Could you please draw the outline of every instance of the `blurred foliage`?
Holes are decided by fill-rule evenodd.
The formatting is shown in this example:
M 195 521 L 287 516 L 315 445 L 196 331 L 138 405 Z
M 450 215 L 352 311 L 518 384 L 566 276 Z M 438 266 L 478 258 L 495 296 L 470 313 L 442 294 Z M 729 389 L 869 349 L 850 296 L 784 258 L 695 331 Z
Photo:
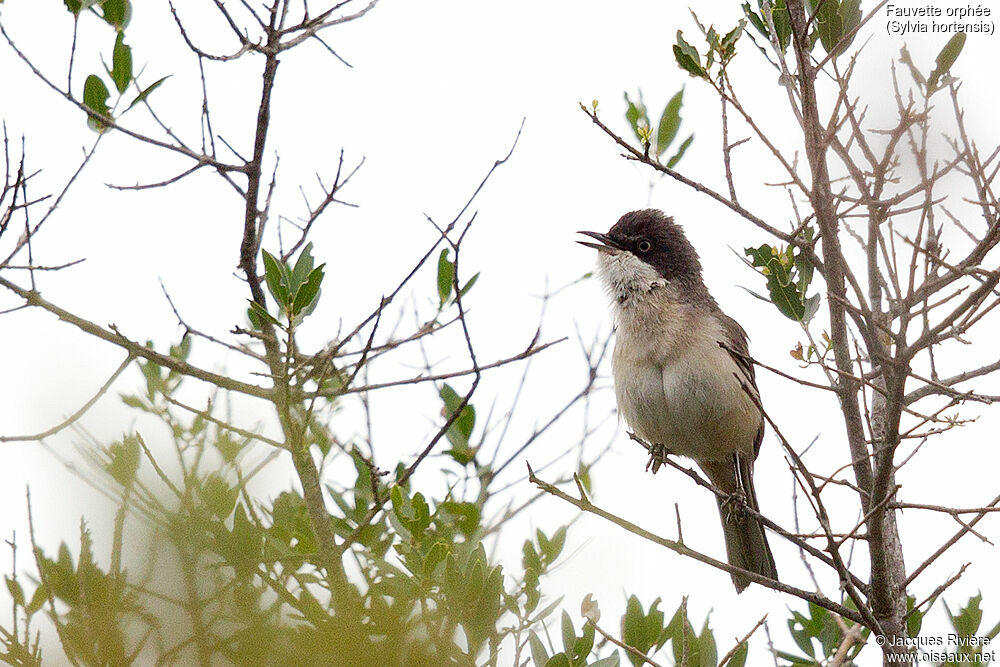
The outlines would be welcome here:
M 370 460 L 356 447 L 344 449 L 353 464 L 353 480 L 344 487 L 332 482 L 325 487 L 333 509 L 329 519 L 346 548 L 343 559 L 353 564 L 350 585 L 333 590 L 320 564 L 305 502 L 297 491 L 283 491 L 271 500 L 252 496 L 246 485 L 262 466 L 247 467 L 257 448 L 248 436 L 238 436 L 211 413 L 179 414 L 175 397 L 183 382 L 151 362 L 142 362 L 145 392 L 121 397 L 128 406 L 157 417 L 169 432 L 175 454 L 173 462 L 153 459 L 142 435 L 136 431 L 92 454 L 99 482 L 120 498 L 119 516 L 137 525 L 115 541 L 109 562 L 148 561 L 152 571 L 141 574 L 116 566 L 106 570 L 97 565 L 88 527 L 82 526 L 77 558 L 65 542 L 52 559 L 38 546 L 39 579 L 29 599 L 16 576 L 7 577 L 7 587 L 22 631 L 3 630 L 3 659 L 13 664 L 36 664 L 41 657 L 29 631 L 39 612 L 55 625 L 66 656 L 85 665 L 126 664 L 155 657 L 162 662 L 208 662 L 220 658 L 241 665 L 374 664 L 415 665 L 475 664 L 478 655 L 495 655 L 504 639 L 540 625 L 556 607 L 538 610 L 544 576 L 564 553 L 566 525 L 548 534 L 541 529 L 524 542 L 522 567 L 509 572 L 487 553 L 503 522 L 486 525 L 484 507 L 494 494 L 488 487 L 466 496 L 451 488 L 435 494 L 397 481 L 402 469 L 393 476 L 377 474 Z M 367 521 L 377 494 L 389 494 L 391 510 Z M 455 421 L 459 429 L 453 444 L 466 446 L 475 418 Z M 188 339 L 171 349 L 171 356 L 186 360 L 191 348 Z M 454 391 L 441 391 L 443 411 L 453 408 Z

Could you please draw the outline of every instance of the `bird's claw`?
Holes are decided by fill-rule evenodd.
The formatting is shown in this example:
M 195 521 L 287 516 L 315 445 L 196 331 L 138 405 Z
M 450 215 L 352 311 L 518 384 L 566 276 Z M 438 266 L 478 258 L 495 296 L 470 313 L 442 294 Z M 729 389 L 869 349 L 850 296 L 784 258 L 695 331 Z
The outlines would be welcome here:
M 726 512 L 726 522 L 732 521 L 734 518 L 739 519 L 744 516 L 743 508 L 746 506 L 746 498 L 742 491 L 738 491 L 733 493 L 728 494 L 722 499 L 721 506 Z
M 660 466 L 664 464 L 667 456 L 673 453 L 661 444 L 652 444 L 648 447 L 649 458 L 645 467 L 646 472 L 652 471 L 653 474 L 656 474 Z

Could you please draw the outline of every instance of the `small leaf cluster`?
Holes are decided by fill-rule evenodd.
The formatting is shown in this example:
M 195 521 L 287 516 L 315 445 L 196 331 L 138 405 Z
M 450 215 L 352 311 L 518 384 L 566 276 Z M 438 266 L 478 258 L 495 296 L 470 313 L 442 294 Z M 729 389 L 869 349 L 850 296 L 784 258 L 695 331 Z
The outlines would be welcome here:
M 54 560 L 39 549 L 38 558 L 41 584 L 35 590 L 30 601 L 26 605 L 19 585 L 13 587 L 15 602 L 27 619 L 48 604 L 50 600 L 64 610 L 60 615 L 60 637 L 68 658 L 75 664 L 93 665 L 132 664 L 143 645 L 129 640 L 128 631 L 136 620 L 154 626 L 158 623 L 141 605 L 136 590 L 127 584 L 127 573 L 102 570 L 95 561 L 91 536 L 85 523 L 81 523 L 79 556 L 75 564 L 68 544 L 62 543 Z M 8 588 L 11 589 L 11 579 L 7 578 Z
M 947 616 L 955 634 L 962 637 L 975 637 L 982 639 L 988 638 L 992 642 L 1000 633 L 1000 621 L 992 629 L 984 633 L 980 632 L 983 613 L 980 607 L 982 600 L 982 594 L 978 593 L 969 599 L 965 605 L 954 612 L 944 603 Z M 970 657 L 958 661 L 950 660 L 944 663 L 942 667 L 957 667 L 961 664 L 978 664 L 984 662 L 983 645 L 962 644 L 957 646 L 950 646 L 948 652 Z
M 660 161 L 676 138 L 681 124 L 681 109 L 683 102 L 684 87 L 683 87 L 672 96 L 663 109 L 656 127 L 652 127 L 641 89 L 634 101 L 626 91 L 624 94 L 626 105 L 626 118 L 634 134 L 643 146 L 651 147 L 655 160 Z M 691 133 L 680 145 L 666 163 L 667 168 L 674 168 L 681 159 L 695 137 Z
M 717 646 L 707 616 L 700 632 L 696 633 L 689 620 L 687 613 L 687 600 L 683 599 L 667 623 L 665 613 L 658 608 L 662 599 L 656 598 L 646 611 L 636 596 L 632 594 L 627 601 L 626 610 L 621 622 L 623 642 L 650 657 L 670 642 L 675 664 L 685 664 L 694 667 L 715 666 L 718 660 Z M 744 647 L 728 664 L 742 667 L 746 651 Z M 637 667 L 644 663 L 636 656 L 629 654 L 630 661 Z
M 6 588 L 10 596 L 15 617 L 19 617 L 23 623 L 23 630 L 19 630 L 16 626 L 10 630 L 0 626 L 0 662 L 13 665 L 38 666 L 42 664 L 42 653 L 39 636 L 36 632 L 32 641 L 32 620 L 48 601 L 47 589 L 41 584 L 37 585 L 29 601 L 26 596 L 24 588 L 16 576 L 5 575 Z
M 776 43 L 781 53 L 785 53 L 790 42 L 791 32 L 791 23 L 785 0 L 757 0 L 759 13 L 754 11 L 749 3 L 743 3 L 743 8 L 745 16 L 754 27 L 768 42 Z M 771 24 L 774 29 L 772 35 Z
M 115 34 L 110 67 L 105 63 L 105 72 L 116 93 L 116 102 L 109 104 L 111 93 L 104 79 L 100 74 L 91 73 L 85 78 L 82 99 L 82 104 L 96 115 L 88 114 L 87 123 L 90 128 L 98 132 L 106 131 L 108 124 L 102 117 L 113 117 L 114 108 L 132 84 L 136 82 L 131 48 L 125 41 L 125 31 L 133 14 L 130 0 L 65 0 L 66 8 L 77 23 L 84 12 L 91 13 L 113 29 Z M 141 88 L 123 113 L 128 111 L 148 98 L 150 94 L 168 78 L 164 77 L 147 86 Z
M 861 22 L 860 0 L 806 0 L 806 9 L 809 16 L 815 18 L 811 21 L 812 31 L 808 36 L 810 49 L 814 48 L 817 43 L 821 43 L 826 52 L 834 57 L 841 55 L 853 43 L 855 36 L 854 32 Z M 776 45 L 783 56 L 786 52 L 791 36 L 791 24 L 785 0 L 757 0 L 758 12 L 754 10 L 748 2 L 743 4 L 744 14 L 757 31 L 770 43 Z
M 532 549 L 533 558 L 525 557 L 525 570 L 521 586 L 508 588 L 502 566 L 489 561 L 482 540 L 486 530 L 481 521 L 482 508 L 478 503 L 447 497 L 439 501 L 428 500 L 422 492 L 411 493 L 397 484 L 390 492 L 392 507 L 390 522 L 399 538 L 392 546 L 403 567 L 396 578 L 402 592 L 414 601 L 421 600 L 420 608 L 425 610 L 421 621 L 437 631 L 457 624 L 462 630 L 468 644 L 467 655 L 475 656 L 487 645 L 496 645 L 503 635 L 498 625 L 503 617 L 519 619 L 519 624 L 534 624 L 552 612 L 554 606 L 533 615 L 539 599 L 538 579 L 555 561 L 561 551 L 566 532 L 565 527 L 558 529 L 553 540 L 548 540 L 542 531 L 536 531 L 541 545 L 541 557 Z M 446 647 L 448 655 L 456 659 L 464 653 L 449 641 Z
M 469 443 L 476 423 L 476 412 L 474 406 L 470 404 L 462 405 L 463 399 L 448 383 L 444 383 L 439 391 L 439 395 L 443 403 L 442 415 L 449 420 L 461 407 L 461 411 L 446 433 L 446 437 L 451 445 L 450 449 L 443 452 L 463 466 L 474 462 L 478 450 Z
M 620 659 L 617 651 L 610 656 L 587 663 L 587 659 L 591 653 L 594 646 L 595 636 L 595 629 L 593 624 L 585 621 L 578 636 L 568 612 L 563 611 L 561 618 L 561 630 L 563 651 L 550 656 L 543 642 L 533 630 L 529 636 L 529 647 L 532 659 L 536 667 L 619 667 Z
M 529 539 L 524 541 L 522 548 L 522 564 L 524 571 L 524 583 L 523 587 L 526 598 L 525 607 L 526 612 L 534 612 L 541 598 L 541 591 L 539 585 L 540 578 L 555 562 L 564 547 L 567 531 L 567 526 L 562 526 L 550 537 L 540 529 L 536 529 L 535 542 Z
M 814 273 L 814 267 L 800 249 L 792 245 L 782 247 L 765 244 L 758 247 L 748 247 L 743 250 L 750 260 L 743 260 L 765 277 L 769 298 L 754 294 L 763 300 L 772 302 L 783 315 L 798 322 L 808 322 L 817 312 L 820 301 L 819 294 L 806 296 Z M 806 241 L 811 241 L 814 233 L 813 228 L 806 228 L 803 234 Z
M 439 300 L 439 310 L 443 310 L 447 306 L 454 303 L 458 296 L 464 297 L 479 278 L 479 273 L 474 274 L 460 289 L 456 296 L 455 289 L 455 263 L 449 259 L 450 250 L 445 248 L 440 251 L 437 267 L 436 283 Z
M 694 15 L 695 20 L 705 39 L 706 47 L 704 58 L 697 48 L 686 41 L 681 30 L 676 32 L 676 42 L 672 48 L 677 65 L 693 77 L 713 81 L 716 76 L 721 76 L 725 69 L 736 54 L 736 46 L 739 39 L 743 34 L 746 20 L 740 19 L 736 26 L 723 35 L 716 31 L 714 26 L 704 27 Z M 712 68 L 717 64 L 719 68 L 719 74 L 713 75 Z
M 287 330 L 300 324 L 317 306 L 320 299 L 325 263 L 315 267 L 315 261 L 312 255 L 312 243 L 307 243 L 293 264 L 262 250 L 266 285 L 279 310 L 279 317 L 272 315 L 264 305 L 253 300 L 249 300 L 248 318 L 256 328 L 261 329 L 265 321 Z
M 719 658 L 716 643 L 707 616 L 700 632 L 696 632 L 688 620 L 687 611 L 687 598 L 683 599 L 668 622 L 664 612 L 658 608 L 661 602 L 659 597 L 646 610 L 634 594 L 627 599 L 625 612 L 621 619 L 621 642 L 642 655 L 651 658 L 669 642 L 674 664 L 695 667 L 715 667 Z M 594 644 L 595 624 L 600 612 L 591 613 L 578 636 L 569 617 L 564 611 L 561 623 L 563 651 L 551 655 L 540 637 L 532 631 L 529 636 L 529 646 L 535 667 L 617 667 L 620 663 L 619 651 L 587 663 Z M 744 667 L 749 646 L 744 642 L 738 646 L 726 665 Z M 644 659 L 630 651 L 625 654 L 634 667 L 646 664 Z
M 835 57 L 841 55 L 853 42 L 855 35 L 851 33 L 857 28 L 861 20 L 860 0 L 806 0 L 805 4 L 810 17 L 815 14 L 814 25 L 814 32 L 809 36 L 813 45 L 818 40 L 822 45 L 825 51 Z
M 145 394 L 141 396 L 137 394 L 121 395 L 122 400 L 127 406 L 151 413 L 162 414 L 166 402 L 164 398 L 173 394 L 182 382 L 182 376 L 175 369 L 165 369 L 159 364 L 151 360 L 140 360 L 137 362 L 145 382 Z M 170 357 L 179 361 L 186 361 L 190 355 L 191 347 L 191 337 L 185 335 L 178 344 L 170 346 L 168 353 Z M 204 425 L 204 420 L 197 420 L 195 427 L 199 432 Z M 146 348 L 155 349 L 153 341 L 147 339 Z
M 793 609 L 787 622 L 790 633 L 795 643 L 802 652 L 802 656 L 781 650 L 776 652 L 777 657 L 787 661 L 788 667 L 818 666 L 824 664 L 835 655 L 844 638 L 844 629 L 850 630 L 853 623 L 845 618 L 837 619 L 835 614 L 810 602 L 808 608 L 809 616 Z M 858 641 L 853 644 L 846 654 L 844 664 L 851 664 L 864 647 L 870 632 L 866 627 Z M 854 608 L 849 600 L 848 606 Z

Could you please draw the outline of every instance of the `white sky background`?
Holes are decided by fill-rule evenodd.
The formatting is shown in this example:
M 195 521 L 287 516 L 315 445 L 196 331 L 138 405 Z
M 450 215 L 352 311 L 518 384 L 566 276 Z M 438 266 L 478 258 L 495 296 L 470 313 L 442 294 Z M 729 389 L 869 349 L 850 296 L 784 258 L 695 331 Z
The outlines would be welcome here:
M 680 138 L 697 133 L 680 171 L 723 191 L 718 105 L 707 85 L 679 71 L 669 48 L 679 27 L 692 42 L 698 30 L 682 2 L 404 2 L 385 0 L 365 18 L 329 32 L 326 38 L 353 70 L 313 46 L 285 57 L 279 69 L 268 154 L 281 155 L 275 211 L 294 218 L 302 213 L 298 184 L 313 187 L 315 170 L 331 178 L 341 147 L 347 164 L 367 160 L 342 196 L 360 208 L 335 208 L 314 235 L 317 257 L 329 263 L 322 304 L 307 326 L 306 340 L 318 344 L 371 310 L 435 236 L 423 212 L 444 223 L 457 212 L 494 161 L 506 153 L 524 116 L 524 130 L 512 159 L 496 173 L 473 207 L 480 212 L 464 249 L 462 269 L 483 272 L 469 302 L 480 361 L 523 350 L 534 331 L 544 287 L 568 284 L 593 267 L 593 253 L 573 243 L 576 229 L 606 230 L 623 212 L 647 206 L 649 173 L 627 162 L 576 105 L 597 98 L 604 121 L 626 134 L 622 91 L 641 87 L 653 116 L 680 85 L 687 85 Z M 185 318 L 199 329 L 221 335 L 242 321 L 247 290 L 233 274 L 242 222 L 238 198 L 208 171 L 166 190 L 121 194 L 102 185 L 160 181 L 189 165 L 112 133 L 35 244 L 36 261 L 53 264 L 86 256 L 84 265 L 39 279 L 44 296 L 100 324 L 114 322 L 133 339 L 153 338 L 161 349 L 181 335 L 157 281 L 162 280 Z M 792 649 L 783 621 L 796 601 L 756 587 L 736 597 L 728 576 L 670 553 L 591 516 L 574 523 L 563 565 L 543 582 L 543 591 L 565 595 L 565 606 L 579 624 L 579 602 L 591 592 L 603 608 L 602 626 L 614 630 L 628 592 L 671 611 L 687 593 L 695 626 L 710 609 L 721 655 L 767 611 L 778 648 Z M 23 311 L 0 319 L 0 428 L 4 434 L 41 431 L 77 409 L 123 358 L 119 350 L 91 341 L 43 312 Z M 762 281 L 731 252 L 769 239 L 728 210 L 666 179 L 654 189 L 650 204 L 676 216 L 702 255 L 707 283 L 724 309 L 749 331 L 753 355 L 787 371 L 798 372 L 788 352 L 802 336 L 797 326 L 740 288 L 763 289 Z M 660 535 L 675 537 L 674 502 L 680 503 L 686 542 L 708 553 L 724 556 L 714 499 L 672 470 L 643 474 L 644 456 L 620 429 L 614 447 L 594 472 L 598 504 Z M 75 546 L 80 513 L 91 516 L 98 541 L 111 532 L 96 519 L 107 507 L 35 443 L 0 445 L 0 533 L 26 544 L 24 486 L 31 484 L 40 543 L 52 552 L 63 538 Z M 31 187 L 36 197 L 61 185 L 97 135 L 86 129 L 83 114 L 36 81 L 6 46 L 0 48 L 1 111 L 12 139 L 26 135 L 29 168 L 44 170 Z M 979 406 L 966 406 L 964 415 L 983 415 L 979 422 L 928 444 L 900 476 L 902 500 L 978 507 L 997 494 L 996 415 Z M 542 338 L 571 338 L 535 361 L 514 443 L 580 387 L 585 371 L 573 341 L 575 325 L 588 337 L 610 327 L 608 309 L 596 281 L 586 281 L 550 303 Z M 164 118 L 196 145 L 200 94 L 196 63 L 178 36 L 164 3 L 138 3 L 128 34 L 137 68 L 146 64 L 145 82 L 173 75 L 151 98 Z M 799 449 L 820 435 L 806 462 L 821 470 L 846 461 L 841 422 L 833 398 L 761 372 L 758 379 L 768 410 Z M 3 24 L 44 71 L 62 84 L 71 19 L 58 1 L 7 0 L 2 7 Z M 997 141 L 995 67 L 1000 37 L 971 35 L 954 71 L 962 80 L 969 129 L 986 155 Z M 207 71 L 216 130 L 247 154 L 258 97 L 259 58 Z M 376 436 L 387 445 L 378 462 L 387 469 L 433 431 L 437 402 L 429 385 L 422 394 L 386 393 L 375 402 Z M 946 598 L 952 605 L 983 589 L 988 627 L 997 621 L 996 549 L 970 536 L 920 578 L 911 591 L 921 599 L 967 560 L 974 563 Z M 744 40 L 732 71 L 737 91 L 764 127 L 790 152 L 800 145 L 788 128 L 787 100 L 754 47 Z M 854 45 L 870 36 L 852 91 L 870 104 L 870 127 L 893 123 L 889 65 L 904 39 L 885 35 L 885 17 L 877 17 Z M 737 148 L 732 162 L 741 203 L 776 226 L 786 228 L 792 216 L 785 191 L 761 185 L 783 180 L 779 167 L 754 145 Z M 762 511 L 791 526 L 791 479 L 774 435 L 766 435 L 755 478 Z M 136 419 L 114 396 L 140 389 L 139 372 L 128 372 L 83 422 L 102 442 L 119 437 Z M 911 512 L 902 518 L 902 536 L 911 569 L 956 530 L 952 519 Z M 572 515 L 558 499 L 544 498 L 507 535 L 498 552 L 511 571 L 520 566 L 520 541 L 536 526 L 549 532 Z M 76 93 L 96 65 L 95 50 L 110 54 L 111 32 L 93 26 L 78 46 Z M 519 370 L 485 376 L 477 406 L 484 417 L 492 395 L 508 401 L 518 379 Z M 536 466 L 560 454 L 579 436 L 579 424 L 571 424 L 525 456 Z M 796 552 L 771 536 L 782 580 L 811 587 Z M 176 6 L 197 40 L 221 26 L 205 18 L 206 4 L 186 0 Z M 727 32 L 741 16 L 737 2 L 698 8 L 701 20 Z M 906 38 L 915 59 L 926 73 L 946 37 L 925 35 Z M 195 362 L 210 368 L 233 368 L 237 359 L 196 341 Z M 977 338 L 979 355 L 995 354 L 995 318 Z M 614 409 L 607 379 L 592 411 L 599 418 Z M 414 284 L 421 305 L 433 295 L 433 274 L 427 273 Z M 48 444 L 69 456 L 78 437 L 64 432 Z M 270 494 L 291 483 L 290 466 L 274 472 Z M 850 529 L 856 511 L 845 495 L 840 528 Z M 189 380 L 191 401 L 203 402 L 206 391 Z M 985 521 L 982 533 L 997 538 L 996 522 Z M 571 461 L 548 472 L 549 479 L 574 467 Z M 386 378 L 413 371 L 386 366 Z M 145 123 L 138 108 L 124 122 Z M 733 120 L 733 139 L 749 134 Z M 835 592 L 835 579 L 824 576 L 827 594 Z M 752 644 L 762 660 L 763 634 Z M 813 330 L 824 326 L 825 302 Z

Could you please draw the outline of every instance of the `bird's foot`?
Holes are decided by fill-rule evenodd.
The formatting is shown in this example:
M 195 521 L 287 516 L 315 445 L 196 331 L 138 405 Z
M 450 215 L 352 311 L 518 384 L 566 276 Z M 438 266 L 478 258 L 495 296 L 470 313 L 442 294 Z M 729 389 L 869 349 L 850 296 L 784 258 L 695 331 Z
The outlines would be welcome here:
M 662 444 L 651 444 L 648 449 L 649 459 L 646 465 L 645 469 L 648 473 L 651 470 L 653 474 L 656 474 L 661 465 L 665 463 L 667 456 L 673 453 Z
M 739 520 L 745 516 L 744 508 L 746 507 L 746 498 L 742 490 L 737 492 L 728 494 L 722 499 L 721 506 L 725 511 L 726 521 L 728 522 L 734 519 Z

